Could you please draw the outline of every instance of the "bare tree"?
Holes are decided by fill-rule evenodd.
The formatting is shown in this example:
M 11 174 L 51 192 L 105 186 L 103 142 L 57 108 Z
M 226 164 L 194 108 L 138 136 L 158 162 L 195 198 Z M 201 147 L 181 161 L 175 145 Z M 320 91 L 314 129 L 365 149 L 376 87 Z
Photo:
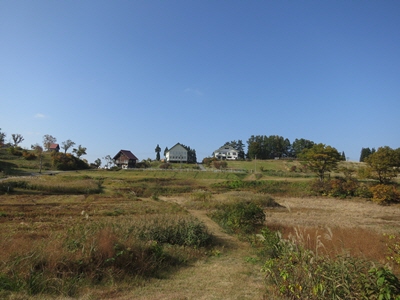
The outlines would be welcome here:
M 106 168 L 108 168 L 112 167 L 115 163 L 113 158 L 109 155 L 108 155 L 103 158 L 106 162 Z
M 66 154 L 66 153 L 70 147 L 74 146 L 75 144 L 75 142 L 74 142 L 69 139 L 63 142 L 62 143 L 62 147 L 60 148 L 64 149 L 64 154 Z
M 47 134 L 43 136 L 43 145 L 46 151 L 49 151 L 51 145 L 55 143 L 56 143 L 57 139 L 54 137 L 50 135 Z
M 14 143 L 14 146 L 17 147 L 19 143 L 20 144 L 24 139 L 23 136 L 20 134 L 12 134 L 12 138 Z

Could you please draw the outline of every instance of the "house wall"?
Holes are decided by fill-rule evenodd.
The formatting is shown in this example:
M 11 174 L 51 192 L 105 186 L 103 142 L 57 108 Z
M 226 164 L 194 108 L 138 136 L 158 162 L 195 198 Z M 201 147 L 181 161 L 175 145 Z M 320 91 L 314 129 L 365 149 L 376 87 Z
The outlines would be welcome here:
M 116 156 L 115 163 L 118 167 L 120 167 L 125 169 L 128 168 L 134 168 L 136 165 L 136 159 L 131 159 L 123 153 L 121 152 Z
M 187 150 L 183 147 L 180 145 L 176 145 L 176 146 L 170 149 L 166 154 L 166 160 L 169 162 L 187 162 Z
M 128 163 L 128 159 L 125 155 L 121 154 L 116 160 L 115 162 L 118 166 L 123 164 L 127 164 Z
M 236 160 L 238 159 L 238 151 L 233 148 L 220 148 L 214 152 L 214 157 L 218 158 L 216 159 Z

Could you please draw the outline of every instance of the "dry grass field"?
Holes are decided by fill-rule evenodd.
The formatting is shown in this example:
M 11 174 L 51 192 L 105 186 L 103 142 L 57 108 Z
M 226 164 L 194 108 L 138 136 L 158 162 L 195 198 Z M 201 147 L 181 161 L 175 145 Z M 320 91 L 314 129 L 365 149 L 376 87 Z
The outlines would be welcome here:
M 71 229 L 78 228 L 84 229 L 97 224 L 118 230 L 144 217 L 152 218 L 159 215 L 167 215 L 171 220 L 190 215 L 202 222 L 213 236 L 213 247 L 186 248 L 174 246 L 166 249 L 168 254 L 176 254 L 185 262 L 146 278 L 127 278 L 117 281 L 109 280 L 97 285 L 88 285 L 72 296 L 61 294 L 31 294 L 21 291 L 0 293 L 0 298 L 17 300 L 28 299 L 80 299 L 84 300 L 117 299 L 273 299 L 282 299 L 267 283 L 261 269 L 264 263 L 257 255 L 257 250 L 247 241 L 227 233 L 211 219 L 209 213 L 215 207 L 215 203 L 222 203 L 237 193 L 264 193 L 270 191 L 273 198 L 281 206 L 272 208 L 264 208 L 266 218 L 265 225 L 272 229 L 280 231 L 284 237 L 296 236 L 308 248 L 319 253 L 333 257 L 337 255 L 353 256 L 384 264 L 388 263 L 387 234 L 400 234 L 400 205 L 383 206 L 360 198 L 337 199 L 339 198 L 305 196 L 304 187 L 311 178 L 305 177 L 283 178 L 268 172 L 259 178 L 252 173 L 245 174 L 177 171 L 121 172 L 88 171 L 63 173 L 56 175 L 39 178 L 27 178 L 25 184 L 18 184 L 13 192 L 0 195 L 0 262 L 12 270 L 9 262 L 16 257 L 21 260 L 29 260 L 33 249 L 45 249 L 50 261 L 63 258 L 59 248 L 61 239 L 70 233 L 75 234 Z M 254 191 L 246 185 L 246 192 L 219 184 L 238 181 L 249 182 L 272 181 L 265 185 L 254 185 Z M 100 231 L 105 255 L 109 252 L 116 254 L 109 241 L 117 239 L 108 229 Z M 264 168 L 270 167 L 285 173 L 293 162 L 280 163 L 275 161 L 270 165 L 264 164 Z M 192 197 L 199 191 L 208 197 L 201 200 Z M 392 265 L 395 274 L 399 275 L 400 271 Z M 57 189 L 61 189 L 63 193 L 56 193 Z

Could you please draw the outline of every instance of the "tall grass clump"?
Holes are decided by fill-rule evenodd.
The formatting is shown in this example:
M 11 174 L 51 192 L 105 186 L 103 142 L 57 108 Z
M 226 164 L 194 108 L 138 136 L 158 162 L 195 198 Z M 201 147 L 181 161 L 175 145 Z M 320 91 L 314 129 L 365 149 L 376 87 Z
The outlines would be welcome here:
M 26 178 L 19 180 L 14 180 L 14 179 L 3 181 L 1 184 L 0 189 L 5 190 L 6 187 L 9 190 L 15 191 L 17 189 L 27 191 L 35 191 L 47 193 L 52 194 L 89 194 L 100 193 L 102 190 L 102 181 L 88 178 L 80 180 L 61 180 L 60 178 L 46 177 L 42 176 L 40 177 Z
M 160 216 L 144 219 L 142 225 L 138 227 L 139 226 L 132 227 L 132 231 L 142 240 L 153 240 L 165 244 L 195 247 L 202 247 L 209 246 L 212 241 L 211 235 L 204 224 L 193 217 L 189 216 L 183 216 L 171 218 L 171 217 L 160 215 Z
M 18 238 L 9 237 L 6 244 L 2 243 L 3 255 L 1 259 L 2 267 L 0 271 L 0 298 L 7 293 L 18 292 L 33 295 L 49 294 L 76 297 L 84 287 L 115 283 L 128 281 L 132 284 L 139 283 L 147 278 L 156 277 L 190 260 L 196 259 L 201 255 L 194 251 L 200 247 L 211 245 L 211 236 L 201 222 L 189 217 L 177 217 L 156 216 L 152 219 L 144 219 L 121 218 L 119 223 L 99 223 L 88 220 L 78 224 L 61 233 L 54 234 L 45 240 L 38 240 L 29 243 L 15 240 Z M 12 245 L 16 242 L 23 243 L 16 249 Z
M 304 244 L 307 240 L 302 234 L 297 232 L 297 236 L 292 236 L 287 239 L 280 238 L 278 242 L 274 237 L 271 244 L 265 246 L 269 249 L 274 248 L 273 254 L 265 263 L 263 269 L 269 281 L 275 285 L 276 292 L 289 299 L 400 299 L 400 280 L 387 268 L 382 266 L 378 266 L 372 262 L 346 255 L 344 256 L 337 256 L 332 258 L 319 254 L 319 249 L 324 247 L 319 238 L 314 249 L 308 249 Z

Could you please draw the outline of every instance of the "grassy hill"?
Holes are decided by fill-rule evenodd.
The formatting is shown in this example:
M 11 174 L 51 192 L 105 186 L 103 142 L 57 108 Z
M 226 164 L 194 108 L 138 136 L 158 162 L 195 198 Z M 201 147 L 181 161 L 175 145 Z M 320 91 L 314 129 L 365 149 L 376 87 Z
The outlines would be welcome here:
M 345 219 L 351 222 L 356 216 L 369 226 L 374 219 L 386 230 L 384 222 L 399 219 L 391 210 L 377 213 L 377 217 L 370 217 L 378 205 L 344 194 L 339 195 L 350 199 L 338 201 L 312 188 L 316 177 L 295 160 L 229 161 L 223 171 L 207 166 L 205 171 L 192 164 L 174 164 L 164 169 L 161 162 L 151 162 L 146 169 L 113 170 L 97 169 L 62 172 L 55 172 L 50 153 L 44 153 L 43 159 L 44 171 L 41 176 L 36 176 L 39 169 L 38 159 L 30 160 L 1 148 L 0 163 L 3 177 L 0 182 L 0 258 L 3 268 L 0 274 L 0 299 L 44 299 L 43 295 L 65 297 L 60 300 L 81 297 L 88 299 L 129 299 L 143 292 L 143 299 L 197 299 L 204 293 L 226 295 L 226 286 L 217 287 L 223 280 L 234 286 L 229 291 L 232 299 L 242 299 L 251 294 L 258 300 L 267 295 L 266 290 L 275 290 L 275 299 L 280 299 L 279 290 L 265 284 L 265 274 L 259 271 L 277 241 L 273 231 L 256 231 L 265 235 L 266 241 L 261 243 L 255 235 L 241 235 L 240 239 L 223 231 L 224 226 L 236 225 L 231 231 L 249 227 L 248 220 L 244 222 L 239 218 L 247 215 L 251 221 L 254 213 L 264 211 L 265 221 L 262 225 L 288 233 L 294 226 L 315 230 L 317 238 L 324 223 L 313 221 L 320 214 L 323 222 L 336 221 L 335 226 L 342 225 L 344 215 L 351 215 Z M 334 189 L 353 182 L 340 173 L 331 174 Z M 384 250 L 385 242 L 376 234 L 362 234 L 364 240 L 368 237 L 364 251 L 377 241 Z M 324 209 L 325 201 L 342 204 L 341 212 L 331 219 L 334 208 Z M 185 283 L 191 277 L 190 291 L 182 291 L 182 279 Z M 342 161 L 341 165 L 357 169 L 361 164 Z M 324 258 L 323 265 L 334 268 L 338 263 Z M 368 213 L 359 214 L 360 203 L 369 207 Z M 331 248 L 343 247 L 345 238 L 340 238 Z M 385 259 L 383 251 L 370 259 Z M 345 229 L 347 239 L 354 240 L 350 234 L 354 231 Z M 159 296 L 160 287 L 169 297 Z M 294 225 L 287 225 L 288 221 L 282 219 L 284 214 Z M 295 282 L 300 282 L 309 276 L 300 276 Z M 315 218 L 308 224 L 304 223 L 305 218 Z M 203 286 L 213 286 L 212 290 L 204 291 Z M 344 277 L 354 278 L 359 273 Z M 276 264 L 286 264 L 283 259 Z

